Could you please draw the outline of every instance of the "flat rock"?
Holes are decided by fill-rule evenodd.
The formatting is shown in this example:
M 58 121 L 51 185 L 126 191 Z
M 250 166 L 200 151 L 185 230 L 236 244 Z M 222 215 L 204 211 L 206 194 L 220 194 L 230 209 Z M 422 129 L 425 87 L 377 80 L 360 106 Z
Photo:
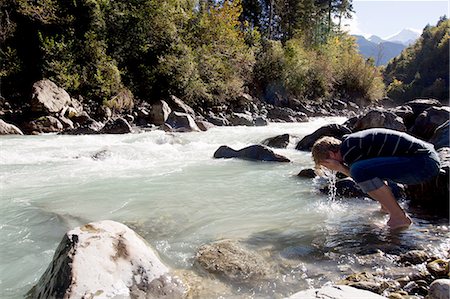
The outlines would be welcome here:
M 299 292 L 292 295 L 287 299 L 364 299 L 386 299 L 386 297 L 364 290 L 357 289 L 352 287 L 343 285 L 337 286 L 326 286 L 319 289 L 311 289 Z
M 196 263 L 203 269 L 210 273 L 217 274 L 228 280 L 243 283 L 250 283 L 268 278 L 270 271 L 270 267 L 266 261 L 258 254 L 248 250 L 235 241 L 229 240 L 223 240 L 210 244 L 206 244 L 200 247 L 196 256 Z

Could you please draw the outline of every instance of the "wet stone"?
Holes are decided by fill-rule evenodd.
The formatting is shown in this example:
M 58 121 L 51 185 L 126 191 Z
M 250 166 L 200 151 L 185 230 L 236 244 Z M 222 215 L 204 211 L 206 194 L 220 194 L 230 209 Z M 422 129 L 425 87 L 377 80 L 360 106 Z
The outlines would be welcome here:
M 430 286 L 430 287 L 427 299 L 449 299 L 450 297 L 450 279 L 438 279 L 433 282 Z
M 409 263 L 413 265 L 420 264 L 428 260 L 430 257 L 428 253 L 422 250 L 414 250 L 410 251 L 400 255 L 400 262 L 403 263 Z
M 443 278 L 449 275 L 449 262 L 445 260 L 441 259 L 437 259 L 437 260 L 431 262 L 426 265 L 427 269 L 430 273 L 432 275 L 438 278 Z
M 201 246 L 198 251 L 196 257 L 196 262 L 198 266 L 210 273 L 218 274 L 219 275 L 227 280 L 243 283 L 252 283 L 268 278 L 271 271 L 270 266 L 263 257 L 256 253 L 248 250 L 241 246 L 238 242 L 229 240 L 225 240 Z
M 428 286 L 422 286 L 417 283 L 418 282 L 412 281 L 406 285 L 403 289 L 409 294 L 414 295 L 420 295 L 424 296 L 427 295 L 428 291 Z

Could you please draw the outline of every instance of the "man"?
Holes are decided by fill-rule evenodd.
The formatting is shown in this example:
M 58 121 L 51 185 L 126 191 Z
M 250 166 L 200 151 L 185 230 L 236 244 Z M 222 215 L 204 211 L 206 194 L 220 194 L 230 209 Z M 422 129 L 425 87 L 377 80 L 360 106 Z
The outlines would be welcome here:
M 312 155 L 317 168 L 323 166 L 331 170 L 338 171 L 352 177 L 364 192 L 381 204 L 382 209 L 389 213 L 390 217 L 387 224 L 391 229 L 407 228 L 412 222 L 397 202 L 391 190 L 383 180 L 388 180 L 403 184 L 419 184 L 431 179 L 439 173 L 440 166 L 439 157 L 434 149 L 433 145 L 402 132 L 386 129 L 376 128 L 361 131 L 344 136 L 344 140 L 341 141 L 333 137 L 323 137 L 316 141 L 312 148 Z

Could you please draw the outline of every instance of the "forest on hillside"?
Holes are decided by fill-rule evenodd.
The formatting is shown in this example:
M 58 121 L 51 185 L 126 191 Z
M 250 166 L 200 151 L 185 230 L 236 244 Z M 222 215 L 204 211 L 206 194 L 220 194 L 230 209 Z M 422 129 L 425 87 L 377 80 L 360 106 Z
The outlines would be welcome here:
M 354 38 L 343 32 L 340 27 L 341 19 L 350 17 L 352 10 L 352 0 L 130 0 L 75 0 L 71 1 L 53 0 L 3 0 L 1 6 L 0 61 L 1 96 L 13 105 L 19 106 L 24 104 L 34 82 L 47 77 L 86 105 L 94 107 L 106 106 L 119 113 L 128 111 L 139 102 L 154 102 L 170 95 L 176 95 L 194 107 L 205 108 L 231 103 L 242 93 L 248 93 L 268 103 L 281 104 L 287 99 L 322 101 L 334 98 L 373 101 L 386 96 L 381 70 L 359 55 Z M 394 74 L 393 69 L 401 71 L 399 66 L 394 68 L 390 65 L 387 69 L 392 79 L 388 82 L 392 96 L 398 89 L 398 79 L 404 84 L 412 84 Z M 433 83 L 448 89 L 448 68 L 447 78 Z M 439 49 L 448 49 L 448 31 Z M 433 27 L 429 27 L 430 34 L 435 35 Z M 424 78 L 430 74 L 421 72 Z M 417 61 L 409 61 L 413 66 Z M 407 65 L 408 61 L 399 64 Z
M 406 49 L 397 57 L 390 61 L 385 70 L 385 79 L 387 86 L 387 95 L 401 101 L 405 101 L 415 97 L 430 97 L 438 99 L 448 104 L 449 96 L 449 56 L 450 22 L 446 17 L 442 17 L 438 22 L 436 26 L 429 25 L 425 27 L 421 36 L 417 42 Z

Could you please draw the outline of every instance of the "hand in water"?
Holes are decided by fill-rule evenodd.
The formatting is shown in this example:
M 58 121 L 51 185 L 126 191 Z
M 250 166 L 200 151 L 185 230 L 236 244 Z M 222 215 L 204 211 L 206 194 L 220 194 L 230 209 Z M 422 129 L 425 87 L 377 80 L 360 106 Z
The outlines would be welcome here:
M 339 161 L 331 159 L 328 159 L 321 161 L 321 165 L 331 170 L 338 171 L 340 171 L 342 169 L 342 165 Z

